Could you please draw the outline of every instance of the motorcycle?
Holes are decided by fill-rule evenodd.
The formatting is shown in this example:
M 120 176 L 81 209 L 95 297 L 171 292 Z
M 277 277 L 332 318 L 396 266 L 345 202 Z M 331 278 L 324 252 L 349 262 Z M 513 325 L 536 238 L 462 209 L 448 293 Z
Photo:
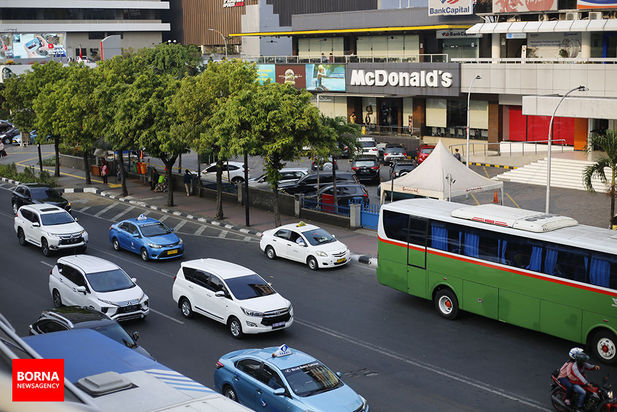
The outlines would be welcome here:
M 608 382 L 608 376 L 604 376 L 602 387 L 591 382 L 591 387 L 584 386 L 586 392 L 582 410 L 586 412 L 602 412 L 617 411 L 617 400 L 613 396 L 612 386 Z M 559 374 L 559 370 L 555 370 L 551 376 L 552 380 L 551 385 L 551 403 L 555 410 L 561 412 L 574 412 L 578 409 L 576 407 L 578 394 L 573 392 L 570 406 L 565 403 L 567 389 L 561 384 L 557 378 Z

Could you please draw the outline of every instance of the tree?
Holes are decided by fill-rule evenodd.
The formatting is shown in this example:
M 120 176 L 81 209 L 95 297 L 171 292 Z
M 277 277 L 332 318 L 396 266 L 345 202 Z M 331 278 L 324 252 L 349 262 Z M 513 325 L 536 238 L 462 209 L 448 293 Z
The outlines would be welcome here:
M 37 116 L 36 127 L 40 130 L 46 130 L 55 136 L 63 136 L 64 141 L 70 145 L 81 147 L 83 155 L 86 184 L 91 184 L 89 157 L 96 141 L 102 133 L 102 124 L 98 105 L 93 95 L 99 81 L 98 72 L 84 65 L 77 65 L 73 64 L 67 70 L 67 75 L 63 80 L 55 82 L 43 88 L 41 92 L 33 101 L 33 106 Z
M 34 109 L 33 102 L 45 87 L 50 87 L 53 83 L 63 80 L 67 75 L 67 68 L 60 63 L 52 61 L 42 65 L 36 63 L 32 66 L 32 70 L 19 76 L 12 77 L 6 80 L 4 89 L 2 92 L 5 100 L 3 108 L 10 113 L 9 120 L 24 133 L 23 138 L 28 140 L 30 131 L 36 127 L 37 118 L 37 114 Z M 55 159 L 55 176 L 59 178 L 60 174 L 59 145 L 61 136 L 53 134 L 50 130 L 39 128 L 37 132 L 39 143 L 50 134 L 54 137 Z
M 609 168 L 611 173 L 608 194 L 610 198 L 610 213 L 609 228 L 611 228 L 613 223 L 613 219 L 615 215 L 615 206 L 617 167 L 617 131 L 613 130 L 607 130 L 605 135 L 593 135 L 587 150 L 590 151 L 595 147 L 599 148 L 607 154 L 601 158 L 594 164 L 587 167 L 583 173 L 583 183 L 586 189 L 591 192 L 595 191 L 592 185 L 592 178 L 595 176 L 599 178 L 602 183 L 607 183 L 608 179 L 605 173 L 605 168 Z

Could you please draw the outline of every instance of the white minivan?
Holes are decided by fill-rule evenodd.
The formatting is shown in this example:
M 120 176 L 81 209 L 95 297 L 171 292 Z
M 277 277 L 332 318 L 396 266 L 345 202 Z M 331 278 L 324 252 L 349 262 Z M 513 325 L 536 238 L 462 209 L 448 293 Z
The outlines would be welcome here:
M 245 334 L 253 334 L 288 328 L 293 324 L 293 309 L 291 303 L 275 291 L 270 284 L 252 270 L 236 264 L 210 258 L 182 262 L 173 284 L 172 291 L 173 300 L 177 303 L 183 315 L 188 318 L 196 312 L 227 325 L 232 336 L 239 339 Z

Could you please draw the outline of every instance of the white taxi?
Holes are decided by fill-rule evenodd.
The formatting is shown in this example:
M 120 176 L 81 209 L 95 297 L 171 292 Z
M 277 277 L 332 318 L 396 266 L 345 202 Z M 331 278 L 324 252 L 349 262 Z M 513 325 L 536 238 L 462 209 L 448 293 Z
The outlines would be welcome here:
M 307 264 L 312 271 L 322 268 L 331 268 L 344 265 L 349 262 L 350 252 L 346 245 L 339 241 L 331 234 L 317 226 L 300 222 L 285 225 L 263 232 L 260 244 L 261 249 L 270 260 L 279 257 L 284 258 Z

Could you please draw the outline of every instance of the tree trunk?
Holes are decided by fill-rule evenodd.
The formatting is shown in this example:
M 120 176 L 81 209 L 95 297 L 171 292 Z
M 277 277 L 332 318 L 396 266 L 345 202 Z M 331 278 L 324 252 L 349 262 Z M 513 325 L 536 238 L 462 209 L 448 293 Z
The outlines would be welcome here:
M 56 177 L 60 177 L 60 168 L 59 147 L 59 139 L 58 137 L 54 137 L 54 141 L 55 159 L 55 169 L 54 176 Z
M 216 195 L 216 209 L 217 207 L 216 218 L 219 220 L 224 219 L 222 199 L 222 174 L 223 160 L 217 160 L 216 181 L 217 190 Z
M 90 170 L 89 160 L 88 156 L 88 152 L 84 147 L 83 157 L 85 174 L 86 184 L 92 184 Z
M 281 226 L 280 210 L 279 203 L 278 182 L 274 182 L 273 189 L 274 187 L 274 203 L 273 208 L 275 223 L 275 227 Z
M 168 195 L 167 206 L 170 207 L 174 206 L 173 190 L 174 190 L 173 184 L 172 173 L 173 167 L 175 163 L 177 157 L 173 156 L 172 158 L 168 159 L 162 159 L 166 167 L 166 172 L 168 187 Z
M 128 196 L 128 192 L 126 184 L 126 172 L 124 168 L 123 157 L 123 149 L 119 149 L 118 152 L 118 165 L 120 173 L 120 178 L 122 186 L 122 196 L 124 197 Z
M 333 179 L 332 181 L 333 187 L 333 191 L 334 207 L 335 213 L 338 213 L 338 200 L 337 196 L 336 175 L 336 164 L 335 157 L 336 156 L 332 155 L 332 175 Z
M 610 194 L 610 199 L 611 203 L 610 208 L 610 216 L 609 229 L 612 229 L 613 225 L 613 221 L 615 213 L 615 202 L 616 180 L 616 174 L 617 170 L 613 168 L 611 172 L 612 176 L 611 177 L 611 184 L 609 192 Z

